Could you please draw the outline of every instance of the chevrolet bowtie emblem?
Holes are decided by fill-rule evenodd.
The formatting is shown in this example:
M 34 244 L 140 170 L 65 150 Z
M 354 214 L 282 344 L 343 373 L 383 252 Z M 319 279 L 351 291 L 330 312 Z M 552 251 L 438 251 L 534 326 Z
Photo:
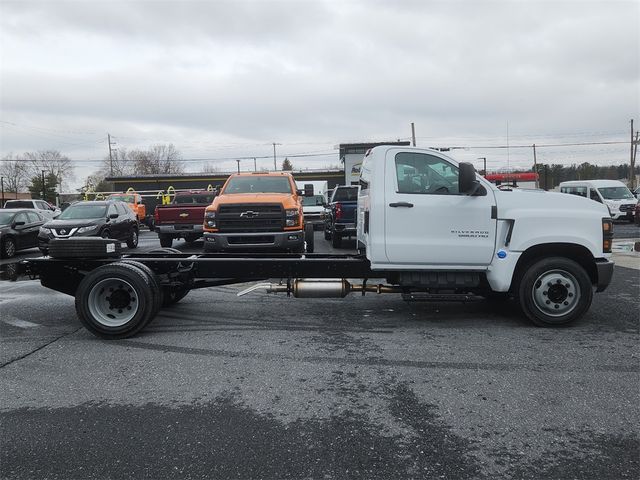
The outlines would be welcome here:
M 240 214 L 240 217 L 251 218 L 253 218 L 259 216 L 259 212 L 251 211 L 245 211 Z
M 185 218 L 183 217 L 188 217 L 189 215 L 189 213 L 183 213 L 179 214 L 179 216 Z

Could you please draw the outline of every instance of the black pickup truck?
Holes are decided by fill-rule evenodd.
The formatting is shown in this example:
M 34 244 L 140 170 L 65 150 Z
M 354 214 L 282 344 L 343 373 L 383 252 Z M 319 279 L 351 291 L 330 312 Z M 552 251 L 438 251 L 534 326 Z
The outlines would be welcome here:
M 358 186 L 337 186 L 333 191 L 328 203 L 324 214 L 325 226 L 324 234 L 325 239 L 332 242 L 332 246 L 336 248 L 340 247 L 342 238 L 356 236 L 356 220 L 358 189 Z

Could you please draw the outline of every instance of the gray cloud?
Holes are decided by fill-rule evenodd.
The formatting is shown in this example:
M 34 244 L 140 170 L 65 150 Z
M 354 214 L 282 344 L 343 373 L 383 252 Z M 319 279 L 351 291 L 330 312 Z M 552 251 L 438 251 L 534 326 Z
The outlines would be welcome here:
M 2 108 L 1 153 L 43 148 L 54 139 L 66 140 L 70 157 L 95 157 L 104 144 L 86 145 L 86 137 L 68 133 L 62 138 L 45 134 L 62 124 L 68 132 L 89 124 L 96 131 L 172 142 L 194 156 L 213 156 L 211 152 L 229 151 L 235 155 L 251 156 L 272 140 L 309 150 L 333 143 L 408 136 L 408 123 L 412 122 L 437 144 L 458 140 L 502 137 L 508 120 L 515 136 L 555 135 L 559 138 L 579 132 L 612 132 L 620 138 L 629 120 L 640 112 L 640 39 L 637 27 L 640 4 L 631 1 L 607 2 L 277 2 L 271 1 L 229 2 L 52 2 L 2 2 L 0 32 L 2 55 L 0 102 Z M 231 141 L 239 144 L 233 150 L 215 146 Z M 9 124 L 35 126 L 19 129 Z

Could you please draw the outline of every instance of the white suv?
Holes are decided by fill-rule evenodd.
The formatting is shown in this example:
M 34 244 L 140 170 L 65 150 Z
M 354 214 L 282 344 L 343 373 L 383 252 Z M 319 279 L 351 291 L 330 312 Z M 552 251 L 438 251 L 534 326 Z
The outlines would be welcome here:
M 56 218 L 62 211 L 58 208 L 51 205 L 47 202 L 43 200 L 19 200 L 9 200 L 5 202 L 4 208 L 18 208 L 33 209 L 47 218 L 50 219 Z

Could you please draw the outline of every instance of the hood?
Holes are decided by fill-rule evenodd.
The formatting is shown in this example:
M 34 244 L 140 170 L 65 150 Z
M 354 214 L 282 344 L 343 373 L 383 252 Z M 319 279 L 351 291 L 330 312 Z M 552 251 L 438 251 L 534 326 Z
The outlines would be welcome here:
M 57 229 L 62 228 L 70 228 L 87 226 L 94 225 L 99 225 L 105 222 L 101 219 L 83 219 L 65 220 L 61 220 L 57 219 L 45 223 L 44 227 L 49 228 L 53 228 Z
M 526 211 L 542 210 L 547 211 L 550 216 L 554 216 L 558 214 L 566 215 L 569 211 L 574 212 L 573 215 L 580 217 L 590 216 L 597 217 L 609 217 L 610 213 L 606 205 L 587 198 L 571 194 L 538 190 L 516 189 L 512 191 L 502 191 L 498 189 L 494 190 L 498 207 L 498 218 L 517 218 L 518 215 L 526 215 Z M 505 211 L 516 210 L 519 212 L 513 216 L 504 216 Z
M 292 194 L 282 193 L 261 193 L 257 194 L 225 194 L 217 196 L 214 200 L 213 205 L 215 207 L 228 204 L 271 204 L 276 203 L 281 204 L 286 208 L 295 208 L 298 204 L 295 198 Z

